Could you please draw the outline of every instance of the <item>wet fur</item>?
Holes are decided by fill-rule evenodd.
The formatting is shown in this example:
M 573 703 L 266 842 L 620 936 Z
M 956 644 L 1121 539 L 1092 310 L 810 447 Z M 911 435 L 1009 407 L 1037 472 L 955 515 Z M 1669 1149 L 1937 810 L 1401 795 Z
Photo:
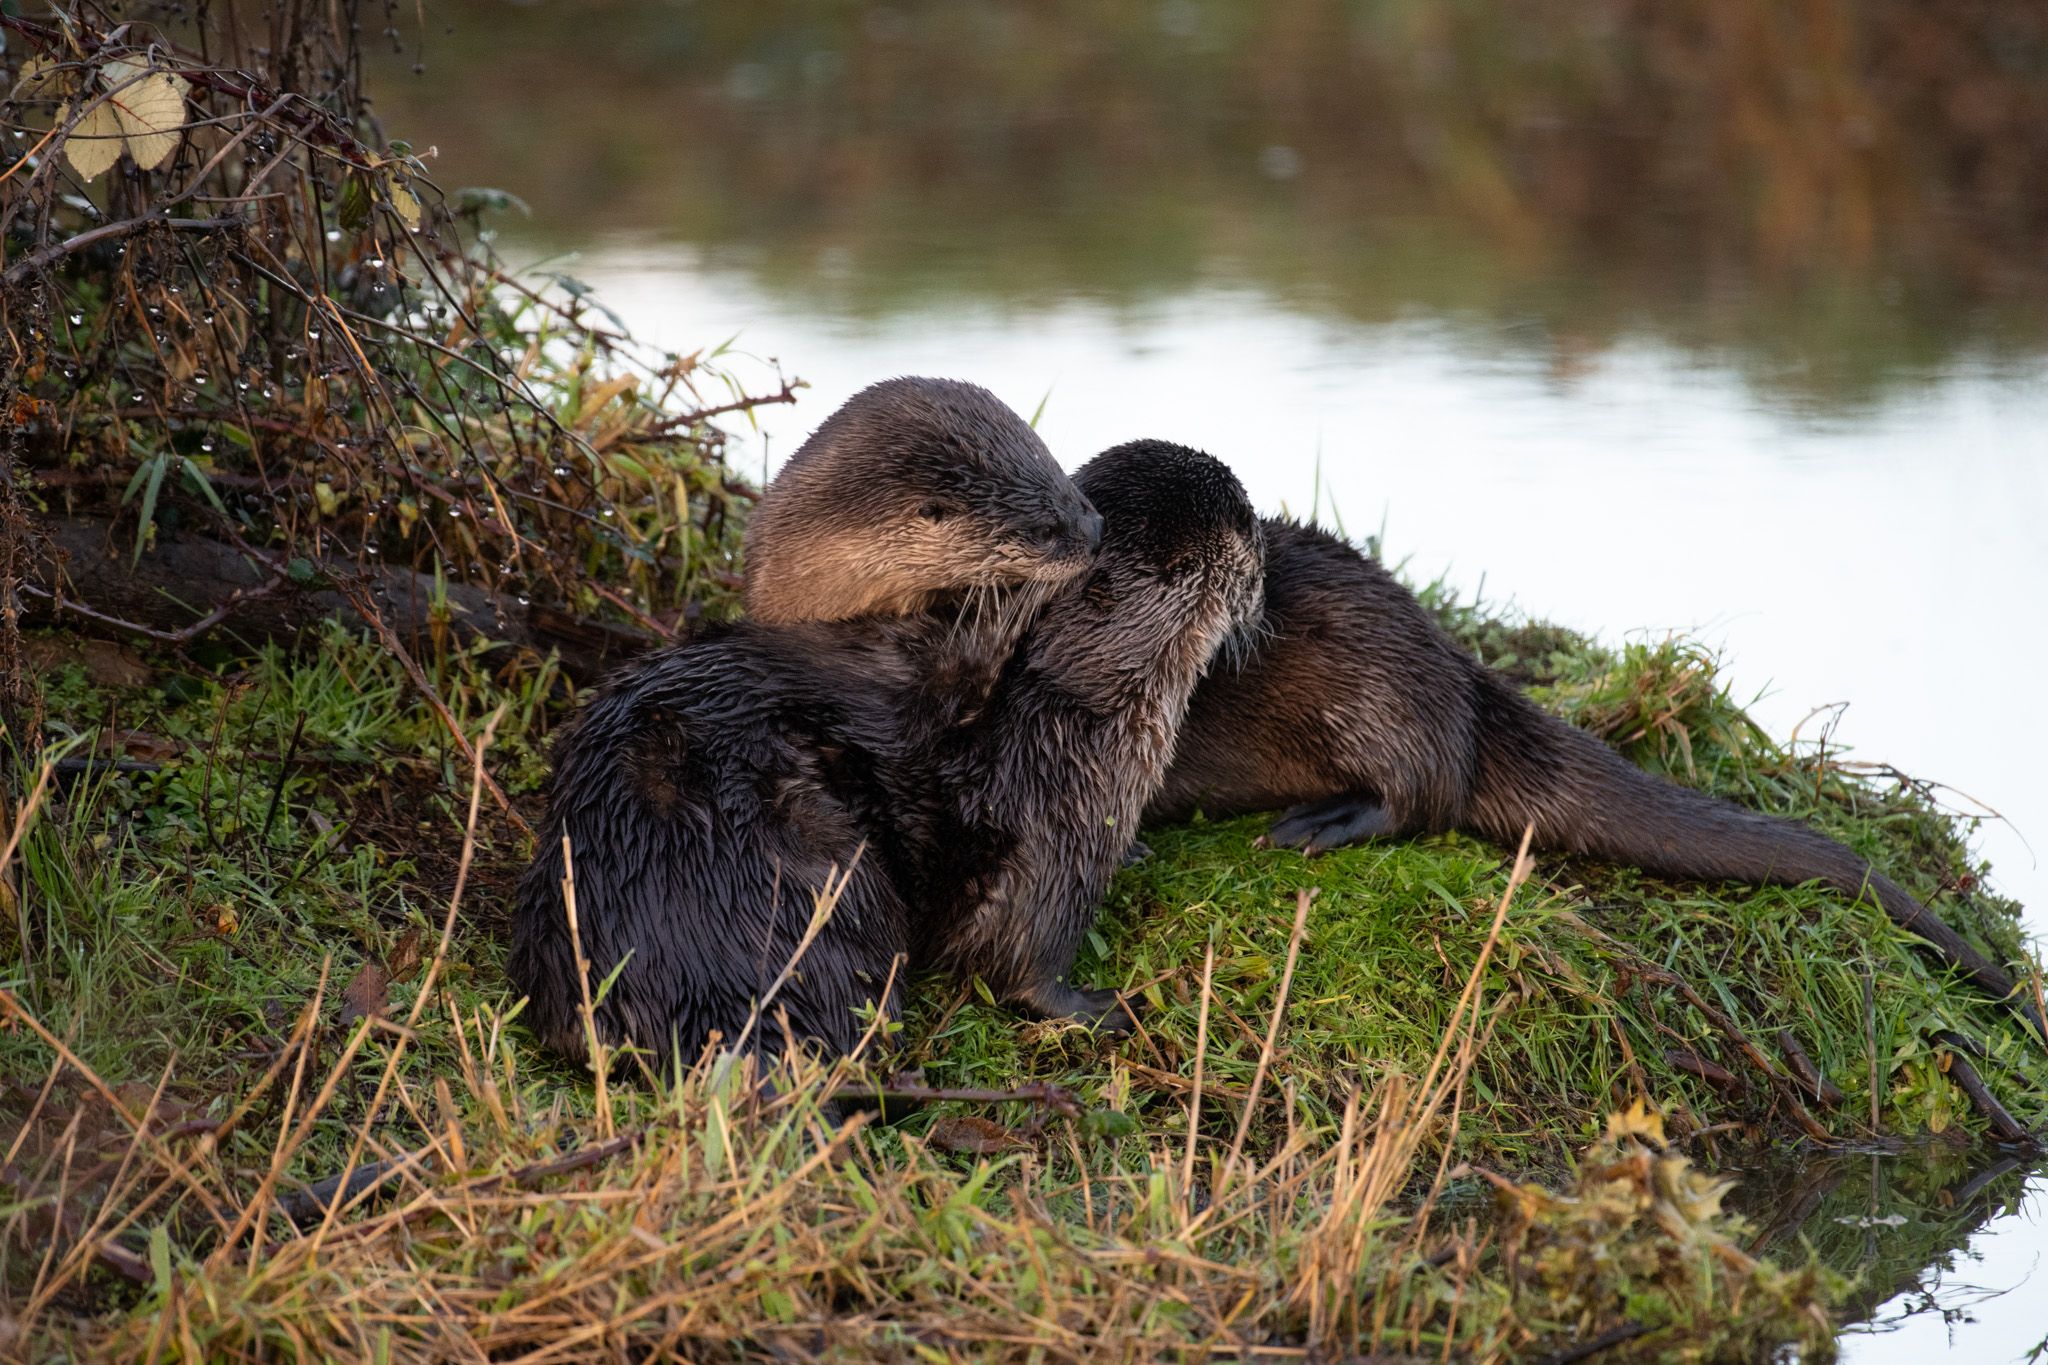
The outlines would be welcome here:
M 1820 880 L 1853 897 L 1868 892 L 1887 914 L 1987 990 L 2006 998 L 2015 992 L 2011 978 L 1858 854 L 1802 823 L 1762 814 L 1675 784 L 1633 766 L 1596 737 L 1542 711 L 1506 679 L 1469 657 L 1391 574 L 1350 545 L 1316 528 L 1269 518 L 1265 612 L 1260 637 L 1236 668 L 1218 667 L 1192 701 L 1167 782 L 1146 812 L 1151 821 L 1178 821 L 1200 809 L 1215 817 L 1290 807 L 1273 828 L 1272 840 L 1314 852 L 1374 837 L 1460 830 L 1511 847 L 1533 823 L 1535 849 L 1589 855 L 1672 878 L 1786 884 Z
M 751 619 L 773 623 L 916 614 L 963 589 L 1062 581 L 1094 550 L 1101 521 L 1026 422 L 984 388 L 957 381 L 905 376 L 873 385 L 838 408 L 784 465 L 750 518 L 744 548 L 747 559 L 775 563 L 775 573 L 747 578 L 744 601 Z
M 1074 991 L 1064 975 L 1166 766 L 1188 699 L 1217 646 L 1259 612 L 1260 529 L 1236 480 L 1215 460 L 1173 447 L 1144 443 L 1105 453 L 1078 477 L 1108 516 L 1094 567 L 1050 596 L 1040 584 L 971 593 L 904 618 L 787 625 L 745 623 L 650 657 L 600 691 L 558 742 L 540 851 L 517 892 L 510 971 L 543 1042 L 571 1056 L 584 1052 L 578 977 L 561 887 L 563 835 L 572 843 L 578 923 L 593 988 L 618 972 L 594 1019 L 601 1037 L 651 1049 L 659 1066 L 696 1056 L 714 1036 L 773 1054 L 797 1042 L 837 1056 L 859 1042 L 863 1004 L 894 1013 L 908 965 L 981 976 L 1001 998 L 1036 1013 L 1101 1012 L 1106 1002 Z M 816 892 L 851 866 L 838 906 L 760 1019 L 754 1009 L 803 939 Z
M 1146 803 L 1164 779 L 1190 696 L 1224 642 L 1260 615 L 1262 531 L 1234 475 L 1207 455 L 1158 442 L 1137 442 L 1105 452 L 1080 470 L 1074 480 L 1106 518 L 1101 559 L 1085 581 L 1054 599 L 1027 637 L 992 699 L 982 733 L 954 746 L 940 781 L 957 794 L 951 846 L 967 853 L 964 866 L 937 850 L 938 877 L 923 890 L 923 903 L 937 907 L 920 938 L 920 960 L 962 976 L 978 973 L 999 998 L 1044 1013 L 1064 1013 L 1079 1003 L 1065 993 L 1064 973 L 1134 835 Z M 1004 840 L 1015 841 L 1007 857 L 991 857 Z
M 893 626 L 736 627 L 639 662 L 587 702 L 571 727 L 558 736 L 539 851 L 517 888 L 509 972 L 529 1000 L 526 1018 L 548 1048 L 579 1058 L 585 1054 L 579 975 L 562 892 L 564 835 L 572 847 L 578 926 L 592 994 L 617 970 L 595 1013 L 596 1032 L 607 1045 L 637 1042 L 665 1066 L 677 1041 L 690 1061 L 714 1032 L 734 1044 L 748 1027 L 753 1007 L 792 956 L 810 920 L 813 899 L 837 870 L 853 869 L 831 921 L 801 962 L 802 976 L 754 1027 L 750 1045 L 780 1051 L 785 1013 L 792 1033 L 841 1052 L 855 1045 L 860 1003 L 880 999 L 908 936 L 908 912 L 880 849 L 854 860 L 888 795 L 862 772 L 868 755 L 838 743 L 841 736 L 896 732 L 895 690 L 911 688 L 923 622 Z

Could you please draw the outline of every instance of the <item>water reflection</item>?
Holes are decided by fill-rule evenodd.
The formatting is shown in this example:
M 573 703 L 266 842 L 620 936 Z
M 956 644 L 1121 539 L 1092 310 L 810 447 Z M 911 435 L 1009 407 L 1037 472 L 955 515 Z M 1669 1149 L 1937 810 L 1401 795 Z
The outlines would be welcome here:
M 1969 354 L 2031 352 L 2048 332 L 2048 298 L 2039 287 L 2048 239 L 2048 10 L 1912 3 L 1778 5 L 1770 0 L 1546 0 L 1511 6 L 1299 0 L 1065 0 L 859 6 L 810 0 L 529 3 L 447 0 L 432 31 L 374 69 L 388 126 L 434 137 L 445 184 L 505 183 L 534 202 L 540 228 L 564 241 L 628 227 L 695 244 L 764 285 L 870 317 L 971 297 L 1012 306 L 1082 298 L 1115 303 L 1174 297 L 1217 279 L 1242 280 L 1291 307 L 1374 324 L 1425 314 L 1497 323 L 1562 366 L 1645 330 L 1679 348 L 1713 355 L 1770 390 L 1838 403 L 1865 400 Z
M 2048 1355 L 2048 1315 L 2042 1311 L 2038 1282 L 2042 1223 L 2048 1216 L 2048 1169 L 2031 1174 L 2017 1157 L 1932 1149 L 1896 1155 L 1847 1153 L 1806 1160 L 1794 1170 L 1747 1172 L 1729 1202 L 1764 1227 L 1751 1248 L 1796 1259 L 1806 1245 L 1830 1268 L 1859 1282 L 1839 1313 L 1853 1325 L 1842 1336 L 1843 1360 L 1872 1363 L 1924 1360 L 1959 1350 L 1975 1362 L 2017 1362 Z

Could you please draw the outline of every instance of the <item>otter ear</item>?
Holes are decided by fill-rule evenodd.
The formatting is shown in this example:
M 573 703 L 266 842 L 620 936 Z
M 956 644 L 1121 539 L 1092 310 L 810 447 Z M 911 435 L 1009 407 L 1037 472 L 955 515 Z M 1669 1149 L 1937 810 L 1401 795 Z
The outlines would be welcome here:
M 942 521 L 951 514 L 952 509 L 942 502 L 935 500 L 930 500 L 922 504 L 918 510 L 919 517 L 930 522 L 937 522 Z

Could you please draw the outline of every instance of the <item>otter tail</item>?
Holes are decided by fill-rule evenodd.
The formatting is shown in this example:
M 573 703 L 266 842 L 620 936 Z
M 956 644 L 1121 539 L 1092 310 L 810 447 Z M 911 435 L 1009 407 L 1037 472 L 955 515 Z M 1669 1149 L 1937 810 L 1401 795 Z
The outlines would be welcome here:
M 1473 833 L 1513 846 L 1530 823 L 1535 825 L 1534 848 L 1577 853 L 1640 868 L 1656 875 L 1693 880 L 1788 884 L 1819 880 L 1852 897 L 1868 894 L 1894 922 L 1923 939 L 1941 959 L 1987 991 L 2014 1004 L 2045 1034 L 2038 1011 L 2020 997 L 2015 981 L 1907 892 L 1846 846 L 1795 820 L 1771 816 L 1678 785 L 1635 767 L 1598 738 L 1544 712 L 1504 679 L 1485 671 L 1478 680 L 1478 773 L 1464 823 Z

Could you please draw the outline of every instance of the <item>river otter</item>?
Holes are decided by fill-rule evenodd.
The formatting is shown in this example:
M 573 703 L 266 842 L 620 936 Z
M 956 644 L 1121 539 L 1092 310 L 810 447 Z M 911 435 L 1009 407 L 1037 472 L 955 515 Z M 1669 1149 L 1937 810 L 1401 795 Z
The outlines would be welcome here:
M 773 552 L 775 572 L 747 578 L 743 597 L 751 619 L 773 623 L 910 615 L 962 589 L 1062 579 L 1075 546 L 1099 540 L 1102 522 L 1027 424 L 985 389 L 960 381 L 907 377 L 877 383 L 845 402 L 787 461 L 750 517 L 743 547 L 748 558 Z
M 1348 543 L 1311 526 L 1269 517 L 1263 527 L 1267 551 L 1266 612 L 1240 658 L 1211 672 L 1194 695 L 1165 784 L 1146 810 L 1148 823 L 1180 821 L 1199 808 L 1215 817 L 1286 808 L 1268 838 L 1311 854 L 1369 838 L 1457 829 L 1510 845 L 1533 823 L 1536 849 L 1594 856 L 1672 878 L 1790 884 L 1819 879 L 1853 897 L 1867 890 L 1893 920 L 1928 942 L 1940 958 L 2001 998 L 2014 999 L 2015 982 L 1926 908 L 1853 851 L 1802 823 L 1755 812 L 1643 772 L 1591 735 L 1541 710 L 1508 680 L 1471 658 L 1392 575 Z M 781 586 L 800 519 L 771 485 L 748 537 L 747 600 L 803 603 Z M 841 448 L 839 470 L 854 483 L 876 483 L 878 445 Z M 899 571 L 890 577 L 891 595 L 907 595 L 912 586 Z M 914 496 L 932 477 L 921 468 L 904 494 Z M 860 584 L 840 584 L 839 595 L 859 600 Z
M 930 603 L 917 616 L 775 626 L 748 621 L 650 657 L 601 690 L 559 740 L 541 849 L 517 890 L 510 973 L 529 998 L 529 1018 L 547 1045 L 574 1056 L 584 1052 L 579 982 L 562 891 L 564 835 L 572 844 L 578 926 L 593 990 L 617 972 L 594 1014 L 600 1036 L 649 1048 L 660 1065 L 696 1055 L 714 1035 L 771 1055 L 796 1042 L 839 1056 L 858 1044 L 863 1006 L 895 1011 L 903 961 L 981 977 L 1002 1000 L 1034 1013 L 1108 1021 L 1116 995 L 1078 991 L 1064 979 L 1077 945 L 1166 765 L 1187 700 L 1216 647 L 1258 612 L 1260 527 L 1236 479 L 1216 460 L 1179 448 L 1146 442 L 1104 453 L 1075 480 L 1108 519 L 1092 569 L 1054 594 L 1045 572 L 1003 591 L 1047 600 L 1033 619 L 1012 600 Z M 799 957 L 812 905 L 837 870 L 843 874 L 835 909 Z M 757 1019 L 755 1008 L 794 957 L 795 967 Z M 965 672 L 933 669 L 935 651 Z M 997 665 L 984 676 L 968 665 L 991 657 Z
M 1753 811 L 1644 772 L 1592 735 L 1542 710 L 1506 679 L 1468 655 L 1392 575 L 1348 543 L 1313 526 L 1268 518 L 1266 606 L 1258 642 L 1236 669 L 1216 669 L 1192 702 L 1166 783 L 1146 811 L 1148 820 L 1176 821 L 1200 809 L 1216 817 L 1286 807 L 1267 838 L 1310 854 L 1375 837 L 1459 830 L 1510 845 L 1533 823 L 1535 848 L 1591 856 L 1671 878 L 1785 884 L 1819 880 L 1854 898 L 1867 891 L 1895 922 L 1925 940 L 1942 959 L 1997 996 L 2017 1002 L 2014 980 L 1859 854 L 1802 823 Z
M 994 691 L 980 724 L 948 741 L 938 779 L 951 804 L 947 819 L 934 827 L 920 895 L 919 960 L 960 975 L 979 974 L 999 998 L 1038 1013 L 1116 1022 L 1117 993 L 1074 991 L 1062 978 L 1135 831 L 1146 802 L 1163 780 L 1190 697 L 1220 648 L 1256 622 L 1262 603 L 1263 531 L 1238 480 L 1222 463 L 1203 453 L 1162 442 L 1140 440 L 1105 451 L 1076 472 L 1075 483 L 1106 519 L 1101 553 L 1093 573 L 1048 604 Z

